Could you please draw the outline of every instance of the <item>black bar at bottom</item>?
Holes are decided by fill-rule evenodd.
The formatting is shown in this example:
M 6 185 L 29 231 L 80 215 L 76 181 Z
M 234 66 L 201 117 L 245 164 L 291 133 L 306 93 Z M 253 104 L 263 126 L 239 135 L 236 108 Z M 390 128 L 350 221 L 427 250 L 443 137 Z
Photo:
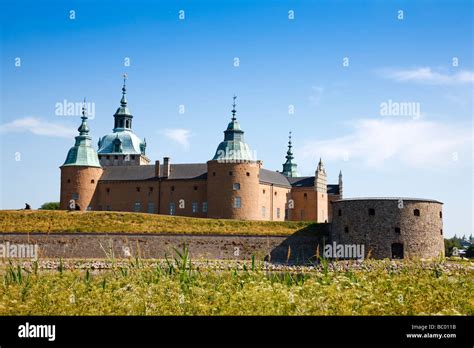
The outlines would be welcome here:
M 433 346 L 442 345 L 457 346 L 472 345 L 472 335 L 468 334 L 468 328 L 473 328 L 473 317 L 436 316 L 400 317 L 222 317 L 52 317 L 16 317 L 0 317 L 0 347 L 35 345 L 40 346 L 82 344 L 92 345 L 127 344 L 134 346 L 149 344 L 171 345 L 182 344 L 214 344 L 224 346 L 230 344 L 248 345 L 284 344 L 292 346 L 296 344 L 357 345 L 363 344 L 386 345 L 408 344 Z M 53 342 L 51 330 L 47 336 L 47 327 L 37 327 L 31 325 L 55 325 Z M 45 337 L 19 337 L 19 335 L 36 335 L 42 333 Z

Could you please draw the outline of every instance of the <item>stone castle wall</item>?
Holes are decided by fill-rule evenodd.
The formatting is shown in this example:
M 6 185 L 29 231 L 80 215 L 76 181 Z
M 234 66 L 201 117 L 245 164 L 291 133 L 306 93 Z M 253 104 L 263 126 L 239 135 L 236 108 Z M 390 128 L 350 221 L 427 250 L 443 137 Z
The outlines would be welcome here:
M 443 226 L 442 215 L 442 203 L 436 201 L 422 200 L 406 200 L 394 198 L 395 199 L 349 199 L 332 202 L 333 215 L 331 236 L 333 240 L 341 244 L 364 244 L 366 255 L 369 251 L 372 258 L 392 258 L 397 251 L 397 244 L 403 245 L 403 258 L 436 258 L 444 254 L 444 241 L 442 231 Z M 419 210 L 419 216 L 415 215 L 415 210 Z

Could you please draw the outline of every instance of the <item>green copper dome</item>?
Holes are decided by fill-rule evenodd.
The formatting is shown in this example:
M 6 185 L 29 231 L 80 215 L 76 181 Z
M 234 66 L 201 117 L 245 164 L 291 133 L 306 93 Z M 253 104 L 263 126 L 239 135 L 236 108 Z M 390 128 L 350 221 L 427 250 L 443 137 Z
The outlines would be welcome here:
M 256 158 L 253 156 L 249 146 L 244 139 L 244 132 L 241 128 L 239 123 L 236 119 L 235 101 L 236 97 L 234 95 L 234 100 L 232 113 L 233 115 L 230 123 L 229 123 L 227 128 L 224 132 L 224 141 L 220 143 L 212 160 L 225 161 L 256 161 Z
M 67 157 L 63 166 L 82 166 L 97 167 L 101 167 L 98 157 L 97 153 L 91 145 L 92 138 L 88 135 L 89 129 L 87 123 L 87 117 L 85 113 L 85 107 L 83 107 L 82 112 L 82 121 L 80 126 L 78 129 L 79 135 L 75 137 L 75 145 L 68 151 Z
M 104 136 L 100 139 L 98 144 L 99 146 L 98 154 L 141 154 L 145 155 L 146 142 L 142 140 L 130 130 L 121 130 Z
M 299 175 L 297 171 L 297 164 L 292 162 L 294 158 L 292 151 L 291 133 L 291 131 L 289 135 L 288 148 L 286 157 L 286 161 L 283 165 L 283 169 L 282 174 L 288 177 L 298 177 Z
M 140 154 L 145 155 L 146 145 L 146 141 L 141 139 L 132 132 L 132 121 L 133 117 L 131 114 L 127 104 L 128 104 L 126 97 L 126 84 L 125 86 L 126 75 L 124 75 L 124 82 L 122 90 L 122 97 L 120 102 L 120 106 L 114 114 L 115 123 L 114 124 L 113 133 L 103 136 L 98 143 L 99 150 L 98 151 L 99 154 L 122 154 L 126 155 L 128 154 L 135 155 Z

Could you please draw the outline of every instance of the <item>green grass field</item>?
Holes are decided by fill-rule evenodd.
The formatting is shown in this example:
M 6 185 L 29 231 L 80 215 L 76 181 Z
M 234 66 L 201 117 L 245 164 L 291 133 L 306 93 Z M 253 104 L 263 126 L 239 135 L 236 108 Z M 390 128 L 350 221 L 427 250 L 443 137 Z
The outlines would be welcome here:
M 0 315 L 441 315 L 474 315 L 474 284 L 472 263 L 452 264 L 438 262 L 429 264 L 411 261 L 394 263 L 387 260 L 365 261 L 362 267 L 351 269 L 330 270 L 324 262 L 318 269 L 307 272 L 268 272 L 259 264 L 250 264 L 244 269 L 213 270 L 203 267 L 195 269 L 185 256 L 171 262 L 152 265 L 135 259 L 106 271 L 70 269 L 43 270 L 33 266 L 26 270 L 19 265 L 7 263 L 1 270 L 2 283 L 0 287 Z
M 290 235 L 299 230 L 313 230 L 317 228 L 317 224 L 309 222 L 282 222 L 260 221 L 246 221 L 215 219 L 195 218 L 138 213 L 120 212 L 95 212 L 39 211 L 21 211 L 0 211 L 0 232 L 85 232 L 89 233 L 98 232 L 147 233 L 219 234 L 260 235 Z

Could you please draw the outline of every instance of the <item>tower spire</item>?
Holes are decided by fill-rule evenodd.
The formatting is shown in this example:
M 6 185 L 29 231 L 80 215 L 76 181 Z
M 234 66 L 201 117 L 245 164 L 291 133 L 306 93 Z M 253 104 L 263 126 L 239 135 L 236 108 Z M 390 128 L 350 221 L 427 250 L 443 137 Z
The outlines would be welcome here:
M 126 81 L 128 76 L 125 72 L 123 75 L 123 82 L 122 93 L 122 97 L 120 102 L 122 107 L 126 107 L 127 106 L 126 93 Z
M 291 138 L 292 140 L 292 133 L 290 130 L 289 134 L 288 149 L 286 157 L 287 160 L 292 161 L 290 160 L 294 159 L 292 151 L 292 143 Z
M 292 151 L 292 133 L 290 130 L 289 135 L 288 146 L 287 155 L 285 156 L 286 160 L 286 161 L 283 165 L 283 170 L 282 174 L 288 177 L 297 177 L 299 176 L 297 172 L 297 164 L 292 162 L 294 158 Z
M 236 97 L 235 93 L 233 97 L 233 102 L 232 117 L 232 121 L 236 121 L 236 115 L 235 117 L 236 112 L 236 108 L 235 110 L 236 105 L 235 101 L 237 97 Z
M 80 135 L 83 136 L 87 136 L 89 132 L 89 129 L 87 123 L 86 106 L 86 98 L 84 98 L 82 109 L 82 114 L 81 118 L 82 120 L 81 124 L 78 129 Z

